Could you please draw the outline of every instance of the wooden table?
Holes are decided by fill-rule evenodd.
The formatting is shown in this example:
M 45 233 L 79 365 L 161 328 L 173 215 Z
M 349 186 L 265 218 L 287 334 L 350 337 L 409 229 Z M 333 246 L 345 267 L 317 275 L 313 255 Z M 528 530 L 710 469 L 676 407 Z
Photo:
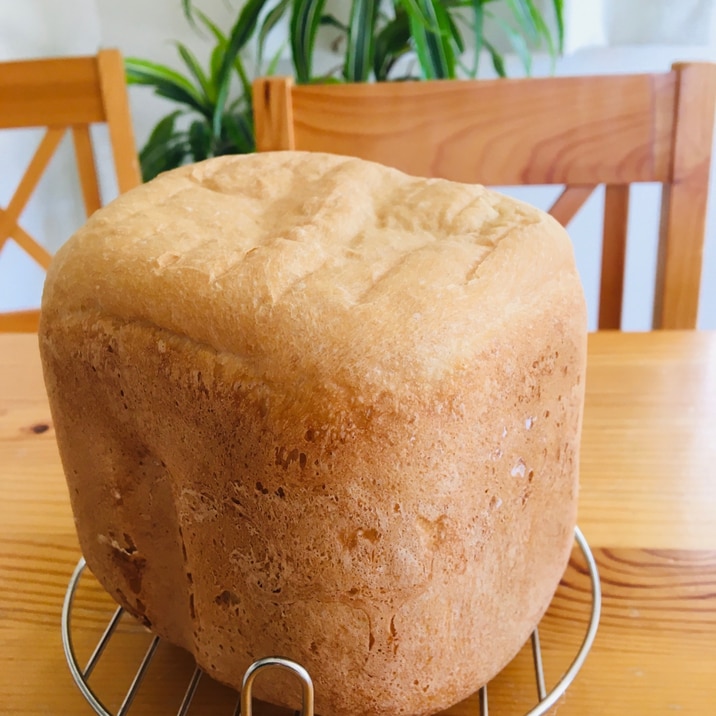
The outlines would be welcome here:
M 562 716 L 600 714 L 716 714 L 716 333 L 664 332 L 647 334 L 604 333 L 591 336 L 582 458 L 580 524 L 598 559 L 604 593 L 603 616 L 595 645 L 582 672 L 555 711 Z M 65 665 L 59 631 L 61 603 L 71 571 L 79 555 L 42 380 L 35 336 L 0 335 L 0 714 L 90 714 Z M 548 681 L 554 681 L 582 638 L 588 605 L 588 582 L 581 559 L 575 556 L 542 629 Z M 186 656 L 167 646 L 143 687 L 145 693 L 130 714 L 177 713 L 160 709 L 170 692 L 177 704 L 191 666 Z M 491 686 L 491 714 L 524 713 L 534 689 L 526 651 Z M 130 623 L 121 630 L 124 646 L 106 654 L 106 665 L 96 675 L 97 691 L 126 689 L 130 657 L 136 660 L 148 637 Z M 75 621 L 78 652 L 88 653 L 112 607 L 91 582 L 79 598 Z M 230 714 L 227 689 L 202 688 L 199 702 L 216 706 L 190 713 Z M 456 716 L 478 715 L 474 699 L 450 710 Z

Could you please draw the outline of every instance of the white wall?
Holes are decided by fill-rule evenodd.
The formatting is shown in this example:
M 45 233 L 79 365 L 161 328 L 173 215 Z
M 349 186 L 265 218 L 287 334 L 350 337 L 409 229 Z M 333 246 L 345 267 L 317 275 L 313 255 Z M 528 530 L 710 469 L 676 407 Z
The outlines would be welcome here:
M 93 53 L 101 46 L 119 47 L 126 56 L 138 56 L 178 66 L 173 40 L 182 40 L 204 59 L 211 42 L 194 34 L 183 18 L 179 0 L 25 0 L 0 3 L 0 60 L 25 57 Z M 712 0 L 590 0 L 588 14 L 584 0 L 567 0 L 568 54 L 557 63 L 557 73 L 564 75 L 667 70 L 672 61 L 696 59 L 715 61 Z M 624 327 L 634 330 L 648 330 L 653 289 L 651 282 L 655 264 L 658 188 L 647 185 L 634 188 L 631 211 Z M 46 243 L 52 251 L 84 221 L 79 190 L 72 190 L 64 177 L 73 171 L 71 147 L 67 146 L 58 156 L 20 222 L 29 232 L 48 237 Z M 600 194 L 595 195 L 577 216 L 570 227 L 594 326 L 601 233 Z M 43 273 L 8 242 L 0 254 L 0 310 L 38 305 Z M 699 327 L 716 329 L 716 162 L 712 178 Z M 4 131 L 0 135 L 0 206 L 5 206 L 10 192 L 30 157 L 38 136 L 9 136 Z M 130 98 L 136 135 L 141 146 L 156 120 L 173 106 L 142 88 L 130 88 Z M 224 0 L 199 0 L 198 4 L 221 25 L 228 29 L 239 2 Z M 546 208 L 559 189 L 551 187 L 508 191 Z M 111 197 L 115 188 L 106 162 L 110 153 L 105 140 L 99 154 L 104 196 Z M 537 57 L 534 74 L 549 73 L 549 61 Z M 690 44 L 676 44 L 688 35 L 688 26 L 692 29 Z M 656 35 L 660 44 L 642 44 Z M 515 75 L 519 73 L 517 62 L 513 63 Z M 324 63 L 332 62 L 324 53 Z

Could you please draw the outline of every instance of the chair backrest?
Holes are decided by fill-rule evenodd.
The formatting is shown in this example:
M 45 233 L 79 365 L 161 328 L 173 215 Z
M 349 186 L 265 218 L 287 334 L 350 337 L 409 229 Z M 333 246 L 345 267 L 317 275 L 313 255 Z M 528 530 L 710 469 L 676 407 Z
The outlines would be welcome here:
M 663 187 L 653 323 L 654 328 L 696 328 L 716 93 L 716 66 L 708 63 L 674 64 L 670 73 L 476 81 L 441 81 L 367 84 L 295 85 L 287 78 L 259 78 L 254 84 L 254 111 L 258 151 L 293 149 L 328 152 L 356 156 L 390 165 L 411 174 L 493 185 L 563 184 L 567 186 L 549 212 L 565 226 L 599 184 L 606 184 L 599 319 L 599 328 L 620 328 L 630 183 L 659 182 Z
M 6 208 L 0 208 L 0 250 L 8 239 L 13 240 L 45 269 L 52 258 L 45 247 L 23 229 L 19 222 L 22 212 L 59 144 L 67 132 L 71 132 L 84 204 L 88 216 L 101 206 L 100 191 L 89 128 L 92 123 L 107 123 L 119 190 L 123 192 L 139 184 L 141 179 L 130 116 L 122 57 L 118 50 L 102 50 L 96 56 L 35 60 L 0 63 L 0 130 L 35 127 L 45 127 L 46 131 L 37 149 Z M 37 331 L 39 309 L 0 314 L 0 331 Z

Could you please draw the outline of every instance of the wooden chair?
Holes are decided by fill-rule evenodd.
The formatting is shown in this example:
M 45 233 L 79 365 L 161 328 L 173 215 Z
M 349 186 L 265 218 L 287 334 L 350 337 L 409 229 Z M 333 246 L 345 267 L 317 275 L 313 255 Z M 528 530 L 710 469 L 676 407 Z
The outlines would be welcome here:
M 39 127 L 48 128 L 6 208 L 0 208 L 0 249 L 11 238 L 42 267 L 47 268 L 51 258 L 47 250 L 20 226 L 19 221 L 22 212 L 65 133 L 71 131 L 85 208 L 88 216 L 102 205 L 89 127 L 93 123 L 108 124 L 119 192 L 123 192 L 139 184 L 141 180 L 130 117 L 122 57 L 118 50 L 101 50 L 97 56 L 24 61 L 0 63 L 0 129 Z M 39 309 L 0 314 L 0 331 L 37 331 Z
M 675 64 L 670 73 L 481 81 L 442 81 L 398 83 L 294 86 L 288 78 L 259 78 L 254 85 L 254 110 L 258 151 L 293 149 L 330 152 L 361 157 L 397 167 L 410 174 L 495 185 L 563 184 L 567 186 L 549 212 L 565 226 L 599 184 L 606 184 L 599 319 L 599 328 L 620 328 L 630 183 L 661 182 L 663 189 L 653 323 L 654 328 L 696 328 L 716 91 L 716 64 Z

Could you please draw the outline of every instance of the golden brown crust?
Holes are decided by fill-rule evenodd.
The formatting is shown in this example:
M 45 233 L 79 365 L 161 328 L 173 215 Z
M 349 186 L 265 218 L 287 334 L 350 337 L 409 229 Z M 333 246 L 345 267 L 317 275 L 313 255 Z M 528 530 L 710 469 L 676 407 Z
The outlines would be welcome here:
M 222 681 L 237 685 L 250 660 L 273 653 L 295 659 L 307 667 L 317 682 L 317 712 L 352 715 L 432 713 L 470 694 L 512 658 L 548 605 L 569 556 L 575 517 L 585 353 L 584 305 L 566 233 L 543 213 L 478 187 L 414 178 L 365 162 L 321 155 L 285 153 L 215 160 L 171 173 L 123 197 L 98 215 L 61 251 L 47 279 L 40 339 L 48 389 L 84 555 L 105 588 L 159 633 L 193 651 L 202 666 Z M 291 684 L 258 682 L 264 698 L 284 703 Z

